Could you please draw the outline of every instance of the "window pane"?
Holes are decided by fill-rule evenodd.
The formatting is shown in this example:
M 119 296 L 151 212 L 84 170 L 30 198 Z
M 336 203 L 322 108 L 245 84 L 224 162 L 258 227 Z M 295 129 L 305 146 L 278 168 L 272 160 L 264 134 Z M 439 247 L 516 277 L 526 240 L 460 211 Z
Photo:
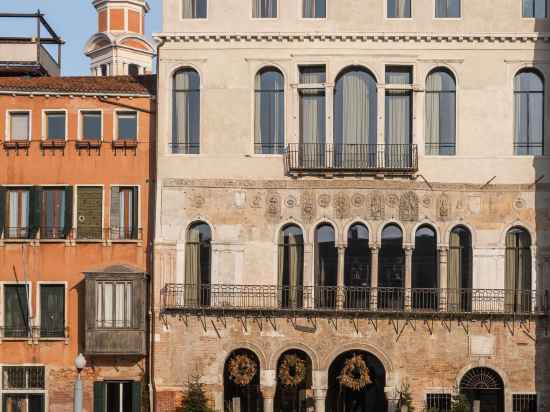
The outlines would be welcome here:
M 41 210 L 40 216 L 41 220 L 40 237 L 48 239 L 59 239 L 65 236 L 66 197 L 65 189 L 43 189 L 42 193 Z
M 411 0 L 387 0 L 387 14 L 388 18 L 411 18 Z
M 256 80 L 255 101 L 255 147 L 256 153 L 262 153 L 266 154 L 281 153 L 284 147 L 284 83 L 282 74 L 277 69 L 267 69 L 257 74 Z
M 396 67 L 388 67 L 386 70 L 385 80 L 387 84 L 404 84 L 402 85 L 412 84 L 412 68 L 404 66 L 405 67 L 394 66 Z
M 83 134 L 83 139 L 88 140 L 101 140 L 101 131 L 102 127 L 101 122 L 101 112 L 86 112 L 82 114 L 83 124 L 82 132 Z
M 326 18 L 326 0 L 303 0 L 303 18 Z
M 207 0 L 182 0 L 182 17 L 186 19 L 207 18 Z
M 301 84 L 318 84 L 325 83 L 326 79 L 326 73 L 325 66 L 300 66 L 299 71 L 300 69 L 300 80 L 299 80 Z
M 29 335 L 30 330 L 28 320 L 28 301 L 27 296 L 28 290 L 26 285 L 4 285 L 5 295 L 5 304 L 4 308 L 5 318 L 5 329 L 4 333 L 6 337 L 25 337 Z
M 519 73 L 515 79 L 514 105 L 515 115 L 514 121 L 515 127 L 515 131 L 514 150 L 516 155 L 543 155 L 544 106 L 544 84 L 542 79 L 537 72 L 531 70 Z
M 47 131 L 47 139 L 56 140 L 61 140 L 65 139 L 66 135 L 66 113 L 46 113 Z
M 199 75 L 195 70 L 189 69 L 184 69 L 176 73 L 174 77 L 173 114 L 172 125 L 173 129 L 172 146 L 173 153 L 189 153 L 198 154 L 200 151 L 200 79 Z
M 117 112 L 118 128 L 118 139 L 137 139 L 137 113 L 133 112 Z
M 460 6 L 461 0 L 436 0 L 436 14 L 435 14 L 437 18 L 460 18 Z
M 11 140 L 28 140 L 30 135 L 29 134 L 29 122 L 30 118 L 29 113 L 10 113 L 10 124 Z
M 23 189 L 19 189 L 17 190 L 9 190 L 7 198 L 7 222 L 6 235 L 10 238 L 22 238 L 24 239 L 29 237 L 29 204 L 30 194 L 29 190 Z
M 253 0 L 253 18 L 277 18 L 277 0 Z
M 64 285 L 40 285 L 40 337 L 64 337 L 65 318 L 64 314 L 65 308 L 65 289 Z

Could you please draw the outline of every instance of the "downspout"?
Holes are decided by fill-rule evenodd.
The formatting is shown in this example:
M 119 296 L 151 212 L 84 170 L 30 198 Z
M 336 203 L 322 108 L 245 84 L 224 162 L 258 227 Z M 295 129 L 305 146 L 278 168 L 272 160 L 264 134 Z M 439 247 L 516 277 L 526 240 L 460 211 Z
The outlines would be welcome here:
M 154 149 L 150 151 L 151 160 L 150 189 L 150 203 L 152 206 L 149 211 L 151 224 L 150 231 L 151 236 L 148 237 L 150 252 L 150 261 L 151 275 L 149 279 L 149 306 L 148 310 L 149 326 L 149 355 L 148 359 L 149 379 L 149 411 L 152 412 L 156 411 L 155 406 L 155 397 L 156 393 L 154 371 L 153 365 L 154 343 L 154 313 L 153 309 L 154 305 L 154 242 L 156 230 L 156 203 L 157 181 L 157 165 L 158 141 L 159 135 L 158 131 L 159 119 L 159 101 L 158 97 L 160 88 L 159 74 L 160 58 L 160 49 L 166 43 L 162 37 L 157 47 L 156 64 L 156 90 L 155 103 L 156 107 L 155 114 L 155 129 Z

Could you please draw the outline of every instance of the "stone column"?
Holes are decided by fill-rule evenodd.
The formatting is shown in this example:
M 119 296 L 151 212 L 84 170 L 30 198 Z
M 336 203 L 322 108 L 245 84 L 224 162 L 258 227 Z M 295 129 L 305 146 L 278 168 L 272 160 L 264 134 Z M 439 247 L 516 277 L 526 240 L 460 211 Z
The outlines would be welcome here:
M 448 260 L 449 248 L 446 246 L 440 246 L 439 249 L 439 307 L 440 311 L 447 311 L 447 300 L 448 278 Z
M 405 295 L 405 310 L 412 310 L 412 261 L 413 247 L 410 245 L 404 245 L 405 259 L 405 277 L 404 281 Z
M 263 407 L 263 412 L 273 412 L 274 410 L 274 405 L 275 387 L 273 386 L 264 386 L 262 385 Z
M 379 263 L 379 249 L 378 245 L 374 245 L 370 247 L 371 257 L 371 268 L 370 272 L 371 280 L 371 285 L 370 283 L 371 291 L 370 295 L 371 297 L 370 302 L 370 306 L 372 310 L 376 310 L 378 305 L 378 297 L 379 275 L 378 265 Z
M 325 405 L 327 390 L 325 389 L 314 389 L 315 410 L 315 412 L 325 412 Z
M 338 253 L 338 260 L 337 283 L 337 300 L 336 304 L 338 309 L 342 309 L 344 305 L 344 298 L 345 300 L 344 288 L 345 258 L 346 246 L 342 244 L 337 245 Z

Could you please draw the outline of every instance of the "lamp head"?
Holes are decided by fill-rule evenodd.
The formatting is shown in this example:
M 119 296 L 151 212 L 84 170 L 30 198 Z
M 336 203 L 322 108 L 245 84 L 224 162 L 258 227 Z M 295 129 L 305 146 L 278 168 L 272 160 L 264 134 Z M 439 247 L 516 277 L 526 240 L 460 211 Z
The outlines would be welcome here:
M 76 368 L 79 372 L 86 366 L 86 360 L 82 353 L 80 353 L 76 358 L 74 363 Z

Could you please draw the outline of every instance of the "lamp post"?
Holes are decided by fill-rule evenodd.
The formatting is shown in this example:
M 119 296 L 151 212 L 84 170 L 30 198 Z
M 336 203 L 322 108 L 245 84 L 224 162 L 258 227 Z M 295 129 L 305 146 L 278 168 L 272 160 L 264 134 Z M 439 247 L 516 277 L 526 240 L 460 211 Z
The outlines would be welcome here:
M 86 365 L 86 360 L 81 352 L 76 358 L 74 363 L 77 370 L 77 377 L 75 382 L 74 391 L 74 412 L 82 412 L 83 396 L 83 389 L 82 382 L 80 378 L 81 371 L 83 370 Z

